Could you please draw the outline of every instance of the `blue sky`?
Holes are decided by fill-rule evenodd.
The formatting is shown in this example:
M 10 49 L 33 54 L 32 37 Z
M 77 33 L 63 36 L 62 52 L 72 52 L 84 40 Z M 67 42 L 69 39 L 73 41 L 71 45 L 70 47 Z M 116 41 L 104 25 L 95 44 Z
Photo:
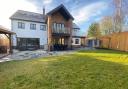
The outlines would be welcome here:
M 110 3 L 113 1 L 110 0 L 27 0 L 37 6 L 38 11 L 42 11 L 42 9 L 43 5 L 46 9 L 46 13 L 47 12 L 51 10 L 61 4 L 64 4 L 69 11 L 73 16 L 75 18 L 74 22 L 78 24 L 81 29 L 83 34 L 86 34 L 88 29 L 89 25 L 94 22 L 100 21 L 103 16 L 111 15 L 112 14 L 112 10 L 110 9 L 111 5 Z
M 74 22 L 79 25 L 79 26 L 81 29 L 83 34 L 87 34 L 87 32 L 89 25 L 93 22 L 95 22 L 100 21 L 103 16 L 111 15 L 112 14 L 112 10 L 111 9 L 112 5 L 110 3 L 113 1 L 111 0 L 2 0 L 0 4 L 0 12 L 1 10 L 0 19 L 0 25 L 2 25 L 6 27 L 11 29 L 11 22 L 9 18 L 12 14 L 18 10 L 24 10 L 34 12 L 42 13 L 42 9 L 45 5 L 46 11 L 47 12 L 48 12 L 56 7 L 61 4 L 64 4 L 65 6 L 73 16 L 75 18 Z

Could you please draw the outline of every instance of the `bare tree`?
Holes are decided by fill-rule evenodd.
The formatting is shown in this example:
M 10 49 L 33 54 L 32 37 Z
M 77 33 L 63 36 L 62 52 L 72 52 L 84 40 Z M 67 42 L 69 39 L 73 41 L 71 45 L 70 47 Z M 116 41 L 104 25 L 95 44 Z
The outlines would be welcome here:
M 100 22 L 100 30 L 103 36 L 104 35 L 108 35 L 112 33 L 113 31 L 112 17 L 110 16 L 105 16 L 105 18 L 104 16 Z
M 114 0 L 114 11 L 113 22 L 114 28 L 114 32 L 121 32 L 122 30 L 122 26 L 123 20 L 122 15 L 123 17 L 122 13 L 123 15 L 122 10 L 122 0 Z
M 126 21 L 126 17 L 128 16 L 128 0 L 113 0 L 114 10 L 113 20 L 114 32 L 122 32 L 123 26 L 125 22 L 123 21 Z

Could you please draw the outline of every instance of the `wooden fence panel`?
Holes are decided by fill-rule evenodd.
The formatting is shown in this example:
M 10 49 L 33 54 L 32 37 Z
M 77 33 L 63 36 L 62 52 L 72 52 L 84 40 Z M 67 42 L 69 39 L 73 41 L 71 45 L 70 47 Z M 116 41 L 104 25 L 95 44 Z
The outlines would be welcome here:
M 102 48 L 106 48 L 118 50 L 123 51 L 128 51 L 128 32 L 122 32 L 120 33 L 115 33 L 110 35 L 104 36 L 100 38 L 101 42 L 101 46 Z

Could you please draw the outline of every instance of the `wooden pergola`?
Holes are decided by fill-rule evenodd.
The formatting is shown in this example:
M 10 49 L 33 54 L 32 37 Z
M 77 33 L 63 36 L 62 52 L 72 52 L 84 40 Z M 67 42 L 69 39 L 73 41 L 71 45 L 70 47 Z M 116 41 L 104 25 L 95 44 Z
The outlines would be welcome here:
M 7 35 L 7 37 L 9 40 L 9 49 L 10 47 L 9 53 L 13 53 L 12 46 L 12 39 L 11 38 L 13 34 L 16 34 L 13 32 L 9 31 L 9 29 L 5 28 L 2 26 L 0 26 L 0 34 L 4 34 L 6 37 Z

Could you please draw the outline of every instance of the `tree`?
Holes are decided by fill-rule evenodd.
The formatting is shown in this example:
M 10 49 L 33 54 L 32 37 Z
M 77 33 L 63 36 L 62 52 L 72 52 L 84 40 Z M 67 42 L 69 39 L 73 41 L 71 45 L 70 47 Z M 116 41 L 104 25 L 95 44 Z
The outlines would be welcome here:
M 104 16 L 100 22 L 100 26 L 101 34 L 103 35 L 107 35 L 113 33 L 113 21 L 111 16 L 105 16 L 105 18 Z
M 113 0 L 114 12 L 113 20 L 114 24 L 113 22 L 114 26 L 114 32 L 122 32 L 124 23 L 125 23 L 126 20 L 127 22 L 126 18 L 128 15 L 128 0 Z
M 92 23 L 89 27 L 88 33 L 88 37 L 96 37 L 96 38 L 100 36 L 101 34 L 100 30 L 99 25 L 98 23 Z

